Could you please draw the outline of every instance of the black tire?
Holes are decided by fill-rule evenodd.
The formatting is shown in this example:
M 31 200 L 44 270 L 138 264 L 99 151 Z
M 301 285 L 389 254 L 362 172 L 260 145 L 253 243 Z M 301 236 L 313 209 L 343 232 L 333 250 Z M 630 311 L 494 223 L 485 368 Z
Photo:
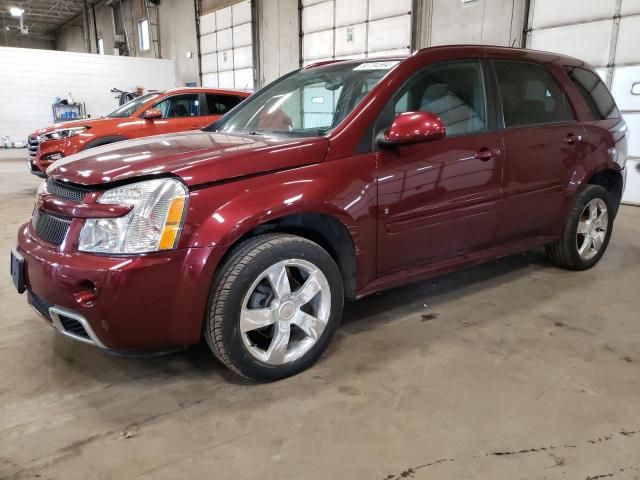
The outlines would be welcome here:
M 610 194 L 605 188 L 597 185 L 587 185 L 576 196 L 560 239 L 546 246 L 546 252 L 551 262 L 560 267 L 579 271 L 589 269 L 596 265 L 605 252 L 611 236 L 616 207 L 615 203 Z M 580 219 L 588 203 L 594 199 L 603 199 L 609 213 L 607 229 L 602 245 L 594 258 L 586 259 L 580 255 L 577 242 L 577 231 Z
M 204 335 L 208 345 L 217 358 L 234 372 L 249 379 L 264 382 L 273 381 L 297 374 L 313 365 L 327 348 L 341 320 L 344 299 L 343 284 L 339 269 L 330 255 L 318 245 L 307 239 L 292 235 L 277 233 L 268 233 L 251 238 L 237 245 L 219 269 L 212 286 L 204 329 Z M 283 260 L 298 259 L 310 262 L 320 269 L 326 278 L 331 291 L 330 309 L 329 318 L 323 331 L 314 344 L 306 353 L 296 360 L 279 365 L 274 365 L 262 362 L 249 352 L 242 339 L 240 328 L 240 314 L 244 298 L 252 284 L 269 267 Z

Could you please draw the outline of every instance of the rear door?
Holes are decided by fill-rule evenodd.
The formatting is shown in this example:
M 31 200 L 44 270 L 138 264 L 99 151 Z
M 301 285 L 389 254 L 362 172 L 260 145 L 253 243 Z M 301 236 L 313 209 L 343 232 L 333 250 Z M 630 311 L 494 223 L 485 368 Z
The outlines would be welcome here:
M 205 101 L 203 105 L 205 109 L 204 113 L 205 117 L 203 119 L 204 126 L 216 121 L 242 101 L 243 97 L 232 95 L 207 93 L 203 94 Z
M 563 89 L 547 68 L 538 64 L 522 61 L 494 60 L 493 65 L 497 83 L 504 127 L 503 134 L 506 156 L 502 184 L 503 196 L 497 240 L 502 243 L 534 236 L 556 235 L 561 222 L 563 195 L 569 180 L 570 173 L 581 158 L 588 154 L 584 140 L 585 133 L 581 124 L 577 122 L 571 105 Z
M 383 275 L 393 271 L 436 262 L 488 246 L 494 237 L 497 224 L 497 208 L 500 196 L 500 174 L 503 162 L 500 133 L 496 129 L 493 105 L 487 102 L 484 62 L 472 59 L 432 64 L 416 74 L 394 97 L 383 113 L 389 119 L 381 126 L 386 129 L 398 114 L 411 111 L 427 111 L 437 114 L 446 126 L 447 136 L 440 140 L 380 150 L 378 154 L 378 188 L 379 210 L 378 233 L 378 274 Z

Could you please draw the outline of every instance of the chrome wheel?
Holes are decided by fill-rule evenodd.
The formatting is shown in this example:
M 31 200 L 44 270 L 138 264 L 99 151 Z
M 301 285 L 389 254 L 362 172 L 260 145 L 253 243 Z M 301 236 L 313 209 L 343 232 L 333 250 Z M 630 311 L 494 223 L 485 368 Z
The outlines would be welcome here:
M 331 307 L 331 290 L 328 282 L 322 271 L 312 263 L 302 259 L 290 259 L 276 263 L 260 274 L 250 287 L 243 299 L 239 322 L 242 341 L 251 355 L 262 362 L 273 365 L 281 365 L 295 361 L 309 351 L 321 336 L 329 320 Z
M 589 260 L 596 256 L 602 247 L 607 233 L 608 225 L 608 214 L 605 202 L 600 198 L 593 198 L 585 207 L 581 215 L 578 225 L 576 239 L 578 251 L 582 259 Z

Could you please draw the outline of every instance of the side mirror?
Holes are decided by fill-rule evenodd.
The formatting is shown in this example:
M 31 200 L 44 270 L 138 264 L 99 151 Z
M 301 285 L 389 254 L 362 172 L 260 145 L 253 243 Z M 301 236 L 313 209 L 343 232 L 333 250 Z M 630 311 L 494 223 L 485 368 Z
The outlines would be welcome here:
M 432 141 L 441 139 L 446 136 L 446 129 L 440 117 L 430 112 L 405 112 L 397 116 L 388 130 L 379 133 L 376 139 L 379 146 L 383 148 L 392 148 L 396 146 Z
M 159 119 L 163 117 L 162 111 L 156 108 L 150 108 L 145 111 L 143 115 L 143 118 L 147 120 L 152 120 Z

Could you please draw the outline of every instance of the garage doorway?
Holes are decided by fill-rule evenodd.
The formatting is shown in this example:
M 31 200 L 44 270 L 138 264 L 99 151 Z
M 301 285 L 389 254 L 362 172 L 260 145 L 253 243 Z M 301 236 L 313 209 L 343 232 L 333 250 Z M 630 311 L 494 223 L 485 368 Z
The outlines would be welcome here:
M 206 87 L 234 89 L 241 90 L 254 90 L 253 34 L 251 1 L 247 0 L 199 16 L 199 38 L 201 58 L 202 85 Z
M 367 58 L 391 55 L 409 55 L 411 50 L 412 16 L 412 0 L 398 0 L 391 2 L 387 0 L 302 0 L 301 24 L 302 44 L 302 66 L 319 61 L 348 58 Z

